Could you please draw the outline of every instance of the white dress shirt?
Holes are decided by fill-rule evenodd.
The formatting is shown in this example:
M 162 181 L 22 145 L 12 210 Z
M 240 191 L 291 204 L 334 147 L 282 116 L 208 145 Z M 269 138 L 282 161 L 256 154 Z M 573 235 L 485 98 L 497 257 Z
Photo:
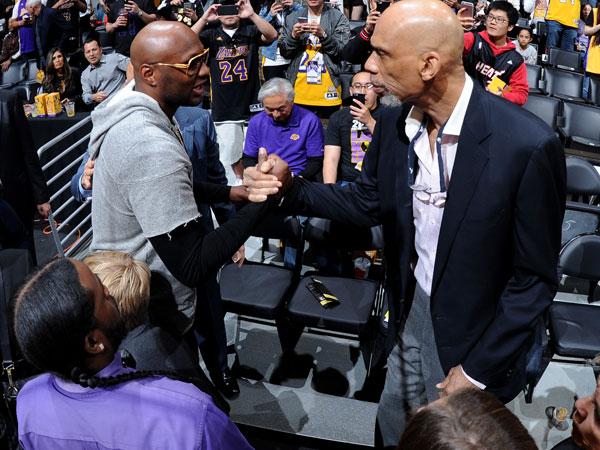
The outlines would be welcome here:
M 427 188 L 428 194 L 413 192 L 413 213 L 415 229 L 415 246 L 418 258 L 414 273 L 417 282 L 427 295 L 431 296 L 432 282 L 440 230 L 444 211 L 444 202 L 447 192 L 440 193 L 440 176 L 437 150 L 431 148 L 428 134 L 425 130 L 414 143 L 414 150 L 417 156 L 418 170 L 414 185 Z M 456 155 L 459 137 L 473 89 L 473 80 L 465 74 L 465 83 L 459 99 L 443 129 L 443 135 L 438 137 L 441 141 L 441 149 L 446 189 L 449 185 Z M 424 120 L 424 113 L 414 106 L 405 120 L 405 131 L 408 138 L 412 141 L 417 134 Z M 465 373 L 466 378 L 483 390 L 486 386 L 474 380 Z

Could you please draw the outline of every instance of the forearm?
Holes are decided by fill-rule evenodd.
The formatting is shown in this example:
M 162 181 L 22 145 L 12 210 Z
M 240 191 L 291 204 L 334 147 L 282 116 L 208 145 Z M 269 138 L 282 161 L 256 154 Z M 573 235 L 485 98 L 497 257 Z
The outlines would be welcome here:
M 89 9 L 88 8 L 85 2 L 80 0 L 77 0 L 76 3 L 77 10 L 80 12 L 85 12 Z
M 268 22 L 264 19 L 259 16 L 259 15 L 255 13 L 249 18 L 256 26 L 259 32 L 262 34 L 263 40 L 266 44 L 268 44 L 276 40 L 278 36 L 277 32 L 273 26 Z
M 118 27 L 119 26 L 115 24 L 117 23 L 113 23 L 107 22 L 105 26 L 106 31 L 109 33 L 113 33 Z
M 258 165 L 258 158 L 254 157 L 248 156 L 244 154 L 242 160 L 242 164 L 244 168 L 256 166 L 257 163 Z
M 191 27 L 191 29 L 194 33 L 199 34 L 202 32 L 208 23 L 208 20 L 204 17 L 200 17 L 198 21 Z
M 230 202 L 230 195 L 231 187 L 226 185 L 217 184 L 203 181 L 194 183 L 193 189 L 195 198 L 202 203 L 207 203 L 209 204 L 226 202 Z
M 331 184 L 336 183 L 337 179 L 337 175 L 339 160 L 339 153 L 336 155 L 328 155 L 326 150 L 325 156 L 323 162 L 323 182 L 327 184 Z
M 140 19 L 146 24 L 153 22 L 157 20 L 157 18 L 156 14 L 149 14 L 141 10 L 140 9 L 141 15 L 139 15 Z
M 314 180 L 317 174 L 322 171 L 323 157 L 313 157 L 311 158 L 307 158 L 306 166 L 303 171 L 301 171 L 298 175 L 310 180 Z
M 590 36 L 596 34 L 599 30 L 600 32 L 600 22 L 599 24 L 592 27 L 586 25 L 584 28 L 584 34 L 588 36 Z
M 9 18 L 9 30 L 11 30 L 11 31 L 19 28 L 24 25 L 24 21 L 23 20 L 15 19 L 11 18 L 10 20 Z

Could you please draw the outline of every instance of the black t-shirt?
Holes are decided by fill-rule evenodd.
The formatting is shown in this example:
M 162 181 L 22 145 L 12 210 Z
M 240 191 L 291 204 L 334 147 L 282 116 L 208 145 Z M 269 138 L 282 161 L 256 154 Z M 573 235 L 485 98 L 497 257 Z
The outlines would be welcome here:
M 187 0 L 180 5 L 171 5 L 169 0 L 162 0 L 157 9 L 158 15 L 162 17 L 166 20 L 179 21 L 189 26 L 193 25 L 193 23 L 188 23 L 181 12 L 183 11 L 185 3 L 191 3 L 191 9 L 193 9 L 196 14 L 198 18 L 202 17 L 204 11 L 201 0 L 191 1 L 192 0 Z
M 200 38 L 204 46 L 209 49 L 210 59 L 209 63 L 211 79 L 212 111 L 213 120 L 217 122 L 231 120 L 247 120 L 251 113 L 259 112 L 262 108 L 257 100 L 260 84 L 258 68 L 258 48 L 261 44 L 261 34 L 255 25 L 242 22 L 231 38 L 220 26 L 203 30 L 200 34 Z
M 128 20 L 126 26 L 116 28 L 114 32 L 114 40 L 115 50 L 119 53 L 128 56 L 130 55 L 130 47 L 134 38 L 145 25 L 138 15 L 130 12 L 127 15 Z M 115 23 L 119 16 L 119 12 L 123 12 L 125 4 L 125 0 L 116 0 L 107 4 L 110 10 L 108 14 L 108 22 Z M 141 10 L 148 14 L 156 14 L 156 9 L 153 0 L 134 0 Z
M 74 1 L 70 1 L 61 6 L 56 11 L 64 18 L 66 22 L 70 23 L 72 28 L 68 31 L 69 37 L 68 43 L 64 44 L 68 47 L 62 50 L 70 52 L 75 50 L 79 45 L 77 41 L 79 34 L 79 11 Z M 46 6 L 52 8 L 59 0 L 48 0 Z
M 341 146 L 340 162 L 338 166 L 338 172 L 337 180 L 350 182 L 355 181 L 360 174 L 364 157 L 372 139 L 371 134 L 366 126 L 352 117 L 349 108 L 345 107 L 331 115 L 325 134 L 325 140 L 324 145 Z M 379 107 L 372 111 L 371 115 L 378 121 L 379 113 L 381 108 Z

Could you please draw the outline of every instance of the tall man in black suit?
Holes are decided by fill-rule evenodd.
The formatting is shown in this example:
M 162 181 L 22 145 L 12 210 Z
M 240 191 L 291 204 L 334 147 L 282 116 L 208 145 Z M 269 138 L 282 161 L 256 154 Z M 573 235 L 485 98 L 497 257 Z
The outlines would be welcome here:
M 283 191 L 282 207 L 307 215 L 315 215 L 364 226 L 383 223 L 391 315 L 390 320 L 398 333 L 395 347 L 388 359 L 388 373 L 378 412 L 378 423 L 384 446 L 395 447 L 404 428 L 407 415 L 421 405 L 465 387 L 486 389 L 506 402 L 515 397 L 524 386 L 526 361 L 539 321 L 557 291 L 557 265 L 565 197 L 565 166 L 562 146 L 551 130 L 532 114 L 486 92 L 466 76 L 462 63 L 463 34 L 455 14 L 442 2 L 434 0 L 405 0 L 393 4 L 380 18 L 372 38 L 373 52 L 365 66 L 378 93 L 389 91 L 403 101 L 403 107 L 385 111 L 378 122 L 359 180 L 349 187 L 311 183 L 299 178 L 290 179 L 284 163 L 274 155 L 244 173 L 251 200 L 260 201 L 279 190 Z

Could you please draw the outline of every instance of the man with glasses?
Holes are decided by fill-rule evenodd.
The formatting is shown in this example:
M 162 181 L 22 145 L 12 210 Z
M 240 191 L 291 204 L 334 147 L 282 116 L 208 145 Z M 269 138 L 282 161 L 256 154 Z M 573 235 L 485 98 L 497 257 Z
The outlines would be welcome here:
M 507 37 L 508 32 L 512 30 L 517 22 L 519 15 L 517 10 L 507 1 L 493 1 L 489 6 L 485 24 L 486 30 L 479 32 L 469 32 L 464 34 L 464 54 L 463 58 L 465 69 L 469 74 L 490 92 L 519 105 L 525 104 L 528 97 L 528 90 L 527 73 L 523 58 L 516 50 L 515 46 Z M 461 21 L 464 27 L 465 22 Z
M 354 181 L 360 175 L 364 157 L 372 139 L 372 135 L 380 112 L 377 94 L 373 91 L 369 73 L 363 71 L 354 75 L 350 89 L 351 99 L 350 107 L 343 108 L 331 116 L 325 135 L 325 142 L 323 166 L 323 183 L 346 183 Z
M 244 200 L 245 190 L 206 182 L 193 183 L 192 163 L 184 147 L 185 140 L 173 115 L 180 106 L 197 106 L 202 99 L 209 74 L 206 64 L 208 53 L 194 33 L 183 23 L 162 21 L 152 23 L 142 29 L 132 43 L 131 55 L 135 84 L 129 84 L 92 114 L 93 128 L 90 140 L 90 156 L 94 160 L 92 218 L 94 231 L 91 249 L 122 251 L 144 262 L 168 282 L 159 293 L 151 290 L 150 309 L 159 325 L 195 345 L 194 324 L 205 318 L 196 318 L 196 289 L 235 253 L 249 236 L 254 225 L 264 213 L 265 208 L 248 205 L 216 230 L 207 232 L 197 204 Z

